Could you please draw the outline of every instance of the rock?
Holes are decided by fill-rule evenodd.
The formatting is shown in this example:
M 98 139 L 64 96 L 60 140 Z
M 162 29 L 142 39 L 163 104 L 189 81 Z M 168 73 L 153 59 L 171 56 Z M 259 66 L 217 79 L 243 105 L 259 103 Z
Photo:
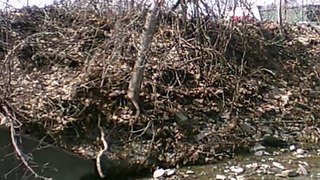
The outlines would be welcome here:
M 264 151 L 257 151 L 253 154 L 256 156 L 262 156 L 264 153 Z
M 303 158 L 307 156 L 306 152 L 307 154 L 307 151 L 302 149 L 298 149 L 294 152 L 293 153 L 294 156 L 295 154 L 296 158 Z
M 282 148 L 278 151 L 276 152 L 278 153 L 273 153 L 277 155 L 278 155 L 287 151 L 287 149 L 286 148 Z
M 230 169 L 230 171 L 236 173 L 236 174 L 240 174 L 244 172 L 244 168 L 237 166 L 231 166 Z
M 298 163 L 299 169 L 298 167 L 298 172 L 299 174 L 304 176 L 308 175 L 308 173 L 306 169 L 303 165 L 299 164 Z
M 295 156 L 297 157 L 295 158 L 305 158 L 306 156 L 307 155 L 299 154 Z
M 262 144 L 263 146 L 272 147 L 287 147 L 288 145 L 286 141 L 280 139 L 280 138 L 273 136 L 264 136 L 264 138 L 262 140 Z
M 253 163 L 245 165 L 246 168 L 249 169 L 257 169 L 259 167 L 258 163 Z
M 256 144 L 252 149 L 252 151 L 256 152 L 257 151 L 265 150 L 266 148 L 267 147 L 260 145 L 262 144 Z
M 242 174 L 241 176 L 236 176 L 236 180 L 245 180 L 245 178 Z
M 272 168 L 271 170 L 267 170 L 265 174 L 270 175 L 275 175 L 275 173 L 276 172 L 272 171 Z
M 281 151 L 273 151 L 272 154 L 273 156 L 277 156 L 281 154 L 281 152 L 285 152 L 280 150 L 282 149 L 279 150 Z
M 291 145 L 289 148 L 290 151 L 292 151 L 296 149 L 296 146 L 295 145 Z
M 183 111 L 178 111 L 174 113 L 175 117 L 176 117 L 178 124 L 183 125 L 189 124 L 188 118 L 189 120 L 187 113 Z
M 188 179 L 191 177 L 187 174 L 183 174 L 183 178 Z
M 196 141 L 200 141 L 207 136 L 207 134 L 202 132 L 200 133 L 199 134 L 195 136 Z
M 226 180 L 227 178 L 227 176 L 219 174 L 216 175 L 216 180 Z
M 306 153 L 306 151 L 302 149 L 297 149 L 296 152 L 292 153 L 295 155 L 301 155 L 305 153 Z
M 161 168 L 156 170 L 155 170 L 153 174 L 153 178 L 159 178 L 164 176 L 165 174 L 165 170 Z
M 256 171 L 257 174 L 262 174 L 263 172 L 263 170 L 259 169 L 257 170 Z
M 292 170 L 287 170 L 283 171 L 279 174 L 276 174 L 276 176 L 287 178 L 285 177 L 296 177 L 300 175 L 296 172 L 297 171 L 290 169 Z
M 188 170 L 187 169 L 186 174 L 194 174 L 194 171 L 190 170 Z
M 165 172 L 166 176 L 171 176 L 175 174 L 176 170 L 174 169 L 166 169 Z
M 260 168 L 261 167 L 263 169 L 269 169 L 270 167 L 270 165 L 266 164 L 261 164 Z
M 305 161 L 298 161 L 299 165 L 309 166 L 309 164 Z
M 269 170 L 265 168 L 263 168 L 261 167 L 260 169 L 256 170 L 256 173 L 261 174 L 269 174 Z
M 277 168 L 281 169 L 285 169 L 285 167 L 281 164 L 277 162 L 273 162 L 272 165 Z
M 263 154 L 268 156 L 272 155 L 268 152 L 266 151 L 263 151 Z
M 299 176 L 299 173 L 294 170 L 295 171 L 291 171 L 288 173 L 288 177 L 295 177 Z

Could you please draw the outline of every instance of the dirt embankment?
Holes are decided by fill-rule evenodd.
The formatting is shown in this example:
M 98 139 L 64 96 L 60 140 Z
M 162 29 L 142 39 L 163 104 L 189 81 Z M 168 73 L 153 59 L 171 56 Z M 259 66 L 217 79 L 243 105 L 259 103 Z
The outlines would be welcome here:
M 107 158 L 126 160 L 131 164 L 138 164 L 150 167 L 160 164 L 166 166 L 181 164 L 210 163 L 231 155 L 236 149 L 250 146 L 266 134 L 275 134 L 288 141 L 319 141 L 319 110 L 320 86 L 319 75 L 320 71 L 319 56 L 319 33 L 315 28 L 289 25 L 283 27 L 281 37 L 279 25 L 271 22 L 260 22 L 252 24 L 235 24 L 202 20 L 200 29 L 196 28 L 194 23 L 190 20 L 186 33 L 179 29 L 173 17 L 163 19 L 155 36 L 148 57 L 140 101 L 142 112 L 138 120 L 134 119 L 134 107 L 126 97 L 126 92 L 133 65 L 135 61 L 146 14 L 134 10 L 126 15 L 111 14 L 103 15 L 87 9 L 76 8 L 68 9 L 48 7 L 44 9 L 35 8 L 25 9 L 3 16 L 1 53 L 1 103 L 17 114 L 25 132 L 33 134 L 50 142 L 93 159 L 103 144 L 99 139 L 101 127 L 105 132 L 108 149 L 105 154 Z M 1 112 L 6 114 L 2 107 Z

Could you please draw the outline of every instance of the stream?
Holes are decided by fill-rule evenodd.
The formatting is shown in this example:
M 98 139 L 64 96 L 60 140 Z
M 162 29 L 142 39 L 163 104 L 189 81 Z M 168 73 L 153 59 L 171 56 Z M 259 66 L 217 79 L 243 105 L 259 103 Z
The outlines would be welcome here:
M 234 155 L 236 156 L 231 159 L 226 159 L 218 163 L 210 165 L 193 166 L 174 169 L 175 173 L 169 176 L 165 173 L 161 176 L 154 179 L 198 179 L 202 180 L 211 179 L 230 179 L 234 180 L 247 179 L 285 179 L 287 178 L 297 180 L 320 179 L 320 145 L 299 145 L 301 146 L 292 145 L 286 148 L 269 148 L 259 145 L 250 153 Z M 156 170 L 153 176 L 157 175 Z

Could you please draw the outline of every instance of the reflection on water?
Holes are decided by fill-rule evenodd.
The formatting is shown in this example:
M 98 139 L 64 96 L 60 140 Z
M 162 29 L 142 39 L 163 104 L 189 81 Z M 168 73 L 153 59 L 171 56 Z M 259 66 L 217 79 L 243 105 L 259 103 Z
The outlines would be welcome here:
M 320 148 L 309 147 L 305 146 L 304 148 L 297 149 L 288 153 L 289 149 L 283 149 L 281 150 L 269 149 L 265 151 L 271 154 L 270 155 L 258 156 L 252 154 L 242 155 L 238 155 L 233 159 L 226 160 L 217 164 L 212 165 L 196 166 L 191 167 L 187 168 L 182 168 L 181 171 L 191 170 L 194 171 L 197 177 L 196 179 L 216 179 L 216 175 L 220 175 L 229 179 L 232 177 L 236 179 L 284 179 L 281 177 L 279 177 L 280 174 L 287 171 L 298 172 L 298 173 L 294 174 L 289 174 L 296 177 L 290 177 L 290 179 L 300 180 L 315 179 L 320 179 Z M 237 174 L 229 170 L 234 167 L 239 167 L 244 169 L 244 172 Z M 302 171 L 298 168 L 305 168 L 308 174 L 304 176 L 299 174 L 299 170 Z M 300 154 L 296 153 L 299 152 Z

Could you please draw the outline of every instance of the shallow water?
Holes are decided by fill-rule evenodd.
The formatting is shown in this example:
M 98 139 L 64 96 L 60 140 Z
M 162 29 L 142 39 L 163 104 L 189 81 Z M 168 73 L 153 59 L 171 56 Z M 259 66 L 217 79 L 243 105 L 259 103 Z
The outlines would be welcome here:
M 320 148 L 308 147 L 307 152 L 297 156 L 296 151 L 286 152 L 282 152 L 278 149 L 279 150 L 265 150 L 272 155 L 255 156 L 254 154 L 238 155 L 233 159 L 229 159 L 219 163 L 211 165 L 198 166 L 194 166 L 181 169 L 177 171 L 183 171 L 192 170 L 194 173 L 194 178 L 202 180 L 209 179 L 216 179 L 217 174 L 221 175 L 225 175 L 228 179 L 232 178 L 243 179 L 286 179 L 282 177 L 279 177 L 274 174 L 279 174 L 283 171 L 290 169 L 298 169 L 300 164 L 302 164 L 308 172 L 308 175 L 300 175 L 296 177 L 290 177 L 290 179 L 299 180 L 316 179 L 320 179 Z M 245 165 L 254 164 L 252 163 L 256 163 L 260 166 L 266 165 L 270 165 L 270 174 L 266 173 L 257 173 L 258 168 L 249 168 Z M 246 169 L 243 173 L 236 174 L 229 172 L 225 172 L 230 169 L 231 166 L 236 166 Z M 277 162 L 284 166 L 284 169 L 275 168 L 272 164 L 273 162 Z M 290 151 L 284 149 L 282 151 Z

